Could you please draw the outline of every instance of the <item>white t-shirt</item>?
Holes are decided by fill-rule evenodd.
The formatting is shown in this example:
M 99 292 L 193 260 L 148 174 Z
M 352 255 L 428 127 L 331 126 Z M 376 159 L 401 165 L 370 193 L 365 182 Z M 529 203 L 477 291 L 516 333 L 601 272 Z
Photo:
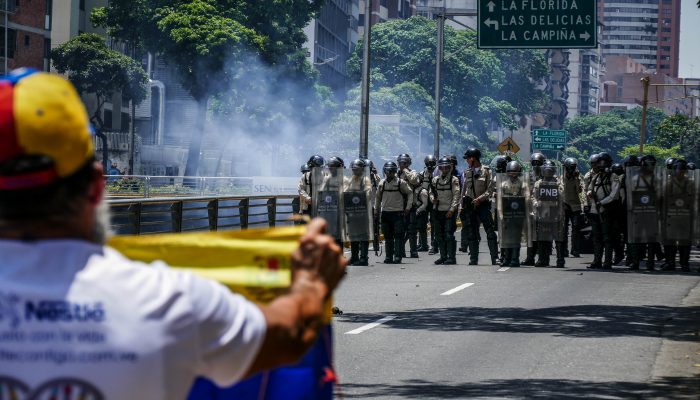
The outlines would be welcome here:
M 129 260 L 113 249 L 77 240 L 46 240 L 31 242 L 0 240 L 0 387 L 14 390 L 17 398 L 48 398 L 48 393 L 61 393 L 60 398 L 109 399 L 185 399 L 196 376 L 204 376 L 221 385 L 229 385 L 242 378 L 260 349 L 266 330 L 265 318 L 257 306 L 219 284 L 157 263 L 149 265 Z

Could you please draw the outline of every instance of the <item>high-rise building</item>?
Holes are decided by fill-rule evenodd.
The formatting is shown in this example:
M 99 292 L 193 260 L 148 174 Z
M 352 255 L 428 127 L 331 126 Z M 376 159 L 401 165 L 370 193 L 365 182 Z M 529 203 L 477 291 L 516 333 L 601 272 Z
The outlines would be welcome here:
M 23 67 L 29 67 L 41 70 L 48 70 L 51 38 L 51 12 L 50 1 L 36 1 L 0 0 L 0 56 L 2 60 L 0 64 L 3 74 L 13 69 Z
M 598 0 L 598 18 L 604 23 L 604 55 L 626 55 L 645 66 L 649 71 L 661 73 L 674 77 L 678 77 L 679 67 L 679 55 L 681 0 Z

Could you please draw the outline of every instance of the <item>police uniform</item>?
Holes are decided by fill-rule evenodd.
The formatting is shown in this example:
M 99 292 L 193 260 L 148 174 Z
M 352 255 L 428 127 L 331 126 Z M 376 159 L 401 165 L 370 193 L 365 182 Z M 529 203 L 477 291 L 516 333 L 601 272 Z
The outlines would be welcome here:
M 456 217 L 459 206 L 460 197 L 459 182 L 458 178 L 452 175 L 444 177 L 441 175 L 433 178 L 431 188 L 430 198 L 432 203 L 434 203 L 435 222 L 434 227 L 440 254 L 440 258 L 435 262 L 438 264 L 456 264 L 456 240 L 454 236 L 456 228 Z M 448 217 L 450 211 L 452 215 Z
M 298 190 L 300 206 L 300 214 L 305 215 L 310 215 L 311 213 L 312 196 L 313 190 L 312 186 L 311 177 L 312 173 L 310 171 L 302 174 L 300 181 L 298 185 Z
M 372 189 L 371 178 L 366 176 L 358 176 L 354 175 L 346 179 L 345 184 L 345 192 L 365 192 L 367 199 L 368 213 L 372 212 L 371 207 L 372 207 L 371 196 Z M 350 264 L 368 266 L 368 254 L 369 242 L 367 237 L 367 240 L 353 241 L 350 242 L 351 248 L 351 257 Z M 367 218 L 367 223 L 369 223 L 369 218 Z
M 613 216 L 615 212 L 621 212 L 617 206 L 619 197 L 620 181 L 619 176 L 610 172 L 602 172 L 592 175 L 589 187 L 588 196 L 590 200 L 590 215 L 589 219 L 591 223 L 594 249 L 594 259 L 591 268 L 598 268 L 611 269 L 613 262 L 613 251 L 614 245 L 613 241 L 615 236 Z
M 424 203 L 426 204 L 424 212 L 418 212 L 419 207 L 418 203 L 422 202 L 421 196 L 417 195 L 416 198 L 417 205 L 418 205 L 416 222 L 418 234 L 418 251 L 429 251 L 429 246 L 427 234 L 428 223 L 431 222 L 432 226 L 433 215 L 432 217 L 433 211 L 432 203 L 428 200 Z M 415 190 L 418 195 L 424 191 L 429 198 L 429 196 L 433 175 L 429 170 L 425 169 L 420 173 L 420 186 Z M 431 225 L 431 245 L 434 241 L 434 229 Z M 437 245 L 433 245 L 434 249 Z
M 556 267 L 564 267 L 565 263 L 563 248 L 563 231 L 564 227 L 562 224 L 563 216 L 561 210 L 562 201 L 561 194 L 564 193 L 564 186 L 557 177 L 543 178 L 534 183 L 532 202 L 536 214 L 535 225 L 535 243 L 538 259 L 534 266 L 539 267 L 549 267 L 552 248 L 552 241 L 555 241 L 556 255 Z M 542 190 L 547 188 L 556 189 L 555 194 L 550 194 L 546 198 Z
M 583 190 L 583 183 L 580 175 L 577 171 L 572 174 L 566 172 L 562 178 L 564 198 L 564 210 L 565 214 L 564 227 L 564 235 L 563 248 L 564 256 L 568 255 L 568 249 L 569 225 L 571 225 L 571 255 L 575 257 L 580 257 L 580 251 L 579 247 L 580 241 L 580 233 L 582 221 L 583 203 L 581 198 Z
M 490 200 L 493 195 L 495 184 L 495 180 L 488 166 L 482 166 L 478 168 L 471 168 L 464 171 L 463 175 L 461 197 L 460 213 L 463 223 L 462 229 L 466 230 L 467 238 L 467 242 L 470 252 L 470 264 L 475 265 L 478 261 L 479 244 L 478 240 L 479 232 L 479 223 L 483 224 L 487 237 L 488 244 L 492 262 L 495 266 L 498 256 L 497 237 L 495 232 L 493 219 L 491 213 Z M 473 206 L 472 201 L 476 199 L 480 201 L 479 206 Z
M 413 203 L 413 192 L 406 181 L 395 177 L 393 180 L 382 179 L 379 185 L 375 202 L 375 209 L 381 213 L 381 226 L 384 234 L 386 246 L 386 254 L 385 263 L 400 263 L 402 258 L 400 250 L 404 243 L 404 215 L 411 210 Z
M 398 172 L 397 176 L 408 183 L 409 187 L 414 191 L 413 202 L 409 214 L 405 218 L 405 231 L 404 240 L 400 248 L 402 257 L 405 257 L 405 244 L 407 240 L 409 242 L 410 256 L 412 258 L 417 258 L 417 222 L 416 218 L 417 202 L 417 197 L 415 196 L 415 192 L 421 185 L 421 175 L 417 172 L 408 168 L 406 168 Z

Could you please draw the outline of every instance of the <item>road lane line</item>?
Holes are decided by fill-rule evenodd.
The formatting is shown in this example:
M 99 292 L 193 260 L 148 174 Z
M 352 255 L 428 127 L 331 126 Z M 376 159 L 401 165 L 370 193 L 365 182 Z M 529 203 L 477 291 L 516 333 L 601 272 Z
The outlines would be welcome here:
M 497 270 L 498 272 L 502 272 L 506 271 L 510 269 L 510 267 L 502 267 Z
M 459 286 L 449 290 L 443 293 L 440 294 L 443 296 L 447 296 L 455 293 L 473 285 L 475 284 L 473 283 L 466 283 Z
M 387 316 L 375 321 L 377 322 L 370 323 L 361 327 L 345 333 L 346 334 L 355 335 L 376 327 L 384 323 L 394 319 L 397 317 L 395 316 Z

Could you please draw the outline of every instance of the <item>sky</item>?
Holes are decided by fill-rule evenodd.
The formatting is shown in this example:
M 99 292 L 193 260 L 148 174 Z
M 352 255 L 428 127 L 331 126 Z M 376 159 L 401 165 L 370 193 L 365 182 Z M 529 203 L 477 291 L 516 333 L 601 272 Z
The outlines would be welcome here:
M 696 78 L 700 76 L 700 10 L 697 6 L 697 0 L 681 0 L 681 18 L 679 76 L 687 78 L 690 77 Z

